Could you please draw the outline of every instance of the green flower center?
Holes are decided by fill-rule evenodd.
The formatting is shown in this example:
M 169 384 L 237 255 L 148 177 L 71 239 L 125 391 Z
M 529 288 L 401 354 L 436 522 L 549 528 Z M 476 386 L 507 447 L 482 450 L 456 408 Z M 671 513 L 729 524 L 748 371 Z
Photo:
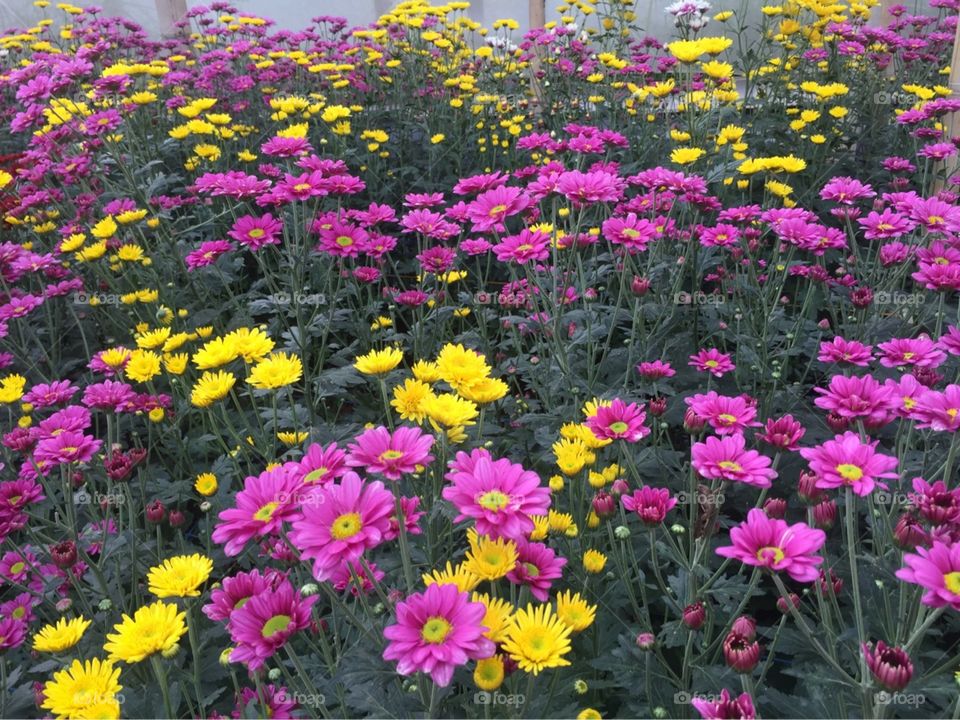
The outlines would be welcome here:
M 628 424 L 623 421 L 616 421 L 609 426 L 609 430 L 616 434 L 622 434 L 626 432 L 629 428 Z
M 253 519 L 263 522 L 270 522 L 280 503 L 277 501 L 273 501 L 264 505 L 253 515 Z
M 286 630 L 292 622 L 291 616 L 281 614 L 271 617 L 263 626 L 261 633 L 264 638 L 270 638 L 277 634 Z
M 421 635 L 424 641 L 433 644 L 439 644 L 445 641 L 452 629 L 452 625 L 444 618 L 439 616 L 434 616 L 429 618 L 424 624 L 421 631 Z
M 509 496 L 499 491 L 494 490 L 485 493 L 479 498 L 478 502 L 480 506 L 488 510 L 494 511 L 498 511 L 506 507 L 509 501 Z

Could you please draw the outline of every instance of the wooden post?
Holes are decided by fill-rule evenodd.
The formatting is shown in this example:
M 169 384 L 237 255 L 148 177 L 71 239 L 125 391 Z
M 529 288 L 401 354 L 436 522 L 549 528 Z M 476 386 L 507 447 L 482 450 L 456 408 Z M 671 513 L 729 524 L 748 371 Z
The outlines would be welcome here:
M 871 10 L 870 19 L 869 24 L 873 26 L 886 26 L 892 19 L 889 13 L 889 9 L 900 3 L 899 0 L 879 0 L 878 4 Z
M 187 10 L 186 0 L 156 0 L 156 5 L 158 17 L 158 22 L 161 36 L 165 38 L 170 38 L 186 34 L 183 30 L 177 28 L 176 23 L 185 17 Z

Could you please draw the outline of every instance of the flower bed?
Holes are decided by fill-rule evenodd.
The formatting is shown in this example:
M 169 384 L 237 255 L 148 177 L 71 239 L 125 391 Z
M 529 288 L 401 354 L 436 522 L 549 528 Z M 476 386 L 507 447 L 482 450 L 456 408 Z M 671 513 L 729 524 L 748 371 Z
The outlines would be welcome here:
M 676 38 L 644 38 L 627 3 L 568 3 L 563 21 L 520 35 L 510 19 L 484 29 L 465 14 L 467 3 L 403 3 L 367 29 L 322 16 L 301 32 L 284 32 L 223 2 L 191 10 L 181 38 L 152 43 L 134 23 L 39 1 L 59 21 L 0 36 L 0 114 L 13 155 L 0 157 L 0 422 L 0 715 L 78 717 L 824 717 L 950 717 L 956 715 L 960 594 L 960 442 L 960 212 L 949 70 L 959 3 L 933 0 L 922 16 L 899 7 L 877 22 L 866 5 L 801 1 L 762 8 L 757 24 L 699 1 L 673 4 Z

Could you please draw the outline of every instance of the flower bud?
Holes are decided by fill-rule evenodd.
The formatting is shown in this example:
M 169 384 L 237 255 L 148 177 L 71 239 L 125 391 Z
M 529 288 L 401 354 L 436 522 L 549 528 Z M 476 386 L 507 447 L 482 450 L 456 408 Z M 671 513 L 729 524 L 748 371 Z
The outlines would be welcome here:
M 904 689 L 911 680 L 914 670 L 912 662 L 907 652 L 902 648 L 887 646 L 883 641 L 879 641 L 874 651 L 869 644 L 863 644 L 862 649 L 867 665 L 876 681 L 887 690 L 896 692 Z
M 71 567 L 76 563 L 78 554 L 76 544 L 71 540 L 65 540 L 51 547 L 50 550 L 51 559 L 54 565 L 60 569 L 67 569 Z
M 629 485 L 626 480 L 622 478 L 618 478 L 611 484 L 611 494 L 617 496 L 629 493 Z
M 631 533 L 629 528 L 625 526 L 622 525 L 615 527 L 614 534 L 617 539 L 624 540 L 630 537 Z
M 699 434 L 704 429 L 706 422 L 703 418 L 696 414 L 691 408 L 686 411 L 684 418 L 683 426 L 686 432 L 690 434 Z
M 178 509 L 173 509 L 169 512 L 168 521 L 171 527 L 178 528 L 184 525 L 186 521 L 186 517 L 182 511 Z
M 833 499 L 828 499 L 820 502 L 813 509 L 814 525 L 818 528 L 824 530 L 828 530 L 832 528 L 836 522 L 838 511 L 836 503 Z
M 637 647 L 645 651 L 651 650 L 655 644 L 655 637 L 653 633 L 645 632 L 637 634 L 636 641 Z
M 756 622 L 751 616 L 742 615 L 735 619 L 731 627 L 731 633 L 741 635 L 751 641 L 755 639 L 756 635 Z
M 928 536 L 918 519 L 911 513 L 908 512 L 901 515 L 894 529 L 893 533 L 895 541 L 901 548 L 912 550 L 918 545 L 927 543 Z
M 163 503 L 159 500 L 154 500 L 146 506 L 145 512 L 147 521 L 154 524 L 158 524 L 162 522 L 166 516 L 166 509 Z
M 706 613 L 705 608 L 702 602 L 698 601 L 684 608 L 682 616 L 683 625 L 692 630 L 697 630 L 702 627 L 706 619 Z
M 723 649 L 725 660 L 729 667 L 742 674 L 751 673 L 758 663 L 760 656 L 760 644 L 732 631 L 727 636 L 723 643 Z
M 798 485 L 798 494 L 800 499 L 804 502 L 811 504 L 817 504 L 823 499 L 823 493 L 816 485 L 818 479 L 815 473 L 804 471 L 800 473 Z
M 648 409 L 652 417 L 660 417 L 666 412 L 667 406 L 667 402 L 666 398 L 661 397 L 657 397 L 650 400 L 648 405 Z
M 650 280 L 644 277 L 634 276 L 631 282 L 631 290 L 634 295 L 639 297 L 645 295 L 649 290 L 651 285 Z
M 787 503 L 785 499 L 781 498 L 770 498 L 764 504 L 763 509 L 766 515 L 772 519 L 782 519 L 785 517 L 787 508 Z
M 616 503 L 612 495 L 602 490 L 596 493 L 592 501 L 592 508 L 598 517 L 603 518 L 612 516 L 616 510 Z
M 800 597 L 795 593 L 789 593 L 789 603 L 787 598 L 781 597 L 778 599 L 776 604 L 779 611 L 785 615 L 790 614 L 792 610 L 799 609 L 800 603 Z

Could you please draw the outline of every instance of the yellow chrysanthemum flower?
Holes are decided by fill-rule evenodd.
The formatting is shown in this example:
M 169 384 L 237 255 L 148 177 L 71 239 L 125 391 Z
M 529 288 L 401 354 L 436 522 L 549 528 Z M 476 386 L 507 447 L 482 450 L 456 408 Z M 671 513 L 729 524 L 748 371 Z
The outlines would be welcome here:
M 53 679 L 45 683 L 43 690 L 44 700 L 41 707 L 52 712 L 59 718 L 97 718 L 114 719 L 120 717 L 120 705 L 116 695 L 123 689 L 119 682 L 120 669 L 115 667 L 110 660 L 93 659 L 85 661 L 75 660 L 69 667 L 54 674 Z
M 474 419 L 479 413 L 477 406 L 472 402 L 450 393 L 429 396 L 422 401 L 422 408 L 434 429 L 438 432 L 443 429 L 461 428 L 474 424 Z
M 12 374 L 0 379 L 0 403 L 13 403 L 18 401 L 23 396 L 27 380 L 24 376 L 17 374 Z
M 412 366 L 411 370 L 415 378 L 420 381 L 429 384 L 435 383 L 441 379 L 441 375 L 440 370 L 436 363 L 424 360 L 419 360 Z
M 388 373 L 400 364 L 403 358 L 403 352 L 397 348 L 389 348 L 382 350 L 374 350 L 357 358 L 353 366 L 362 374 L 381 376 Z
M 255 362 L 267 356 L 274 349 L 275 343 L 261 328 L 238 328 L 225 336 L 225 340 L 231 342 L 239 356 L 247 363 Z
M 501 380 L 496 378 L 483 378 L 462 389 L 459 393 L 464 398 L 480 405 L 485 405 L 500 399 L 506 395 L 509 389 L 507 384 Z
M 194 406 L 204 408 L 225 397 L 234 386 L 236 379 L 233 374 L 223 371 L 204 372 L 193 388 L 191 394 L 191 402 Z
M 488 377 L 491 368 L 479 353 L 460 344 L 447 344 L 439 353 L 436 362 L 441 378 L 460 394 L 477 382 Z
M 594 549 L 588 549 L 583 556 L 583 563 L 585 571 L 592 574 L 599 574 L 605 567 L 607 560 L 607 556 L 601 552 Z
M 502 647 L 521 669 L 536 676 L 544 669 L 571 665 L 565 657 L 571 650 L 570 638 L 571 630 L 554 613 L 550 605 L 541 605 L 536 608 L 530 603 L 526 609 L 518 609 L 508 630 Z
M 481 579 L 467 568 L 464 562 L 455 567 L 448 561 L 444 569 L 436 569 L 429 573 L 422 574 L 423 583 L 428 587 L 434 584 L 442 585 L 447 584 L 455 584 L 461 592 L 470 592 L 480 583 Z
M 78 643 L 86 630 L 91 625 L 91 620 L 86 620 L 82 617 L 69 620 L 61 617 L 55 625 L 46 625 L 35 634 L 32 647 L 34 651 L 39 652 L 55 653 L 65 651 Z
M 481 690 L 490 692 L 498 689 L 502 684 L 505 675 L 505 671 L 503 659 L 499 654 L 492 657 L 478 660 L 473 676 L 474 681 L 477 687 Z
M 150 569 L 147 576 L 148 590 L 159 598 L 174 597 L 196 597 L 200 595 L 199 589 L 208 579 L 213 568 L 213 564 L 211 559 L 199 554 L 172 557 L 166 560 L 161 564 Z
M 483 635 L 494 642 L 499 643 L 503 641 L 506 631 L 511 623 L 515 609 L 507 600 L 500 598 L 493 598 L 486 594 L 472 593 L 472 601 L 483 603 L 487 609 L 481 625 L 489 629 Z
M 403 384 L 393 388 L 393 398 L 390 404 L 398 413 L 403 420 L 419 423 L 422 423 L 426 416 L 423 406 L 424 400 L 433 395 L 430 385 L 413 378 L 408 378 Z
M 145 382 L 150 380 L 161 372 L 161 357 L 156 352 L 138 349 L 131 352 L 129 359 L 124 369 L 125 377 L 138 382 Z
M 471 549 L 466 553 L 465 567 L 470 571 L 484 580 L 495 580 L 503 577 L 513 570 L 516 565 L 518 555 L 516 544 L 511 541 L 501 538 L 494 540 L 486 536 L 480 536 L 472 527 L 468 532 L 468 541 Z
M 207 472 L 199 474 L 196 479 L 194 485 L 195 490 L 202 496 L 207 497 L 212 496 L 218 490 L 218 481 L 215 474 Z
M 197 368 L 203 370 L 218 368 L 238 358 L 240 354 L 236 337 L 227 336 L 216 338 L 208 342 L 198 351 L 193 355 L 192 359 Z M 198 327 L 198 335 L 200 330 Z
M 159 601 L 138 609 L 132 618 L 124 613 L 121 623 L 114 625 L 114 633 L 107 635 L 107 643 L 103 646 L 111 660 L 121 660 L 131 663 L 139 662 L 158 652 L 166 654 L 173 651 L 181 637 L 186 633 L 185 612 L 179 612 L 176 605 Z
M 594 622 L 597 609 L 597 605 L 591 605 L 577 593 L 568 592 L 557 594 L 557 617 L 575 633 L 580 632 L 587 628 Z
M 277 352 L 258 362 L 252 369 L 246 382 L 255 388 L 272 390 L 288 386 L 300 380 L 303 374 L 302 362 L 298 356 L 282 352 Z

